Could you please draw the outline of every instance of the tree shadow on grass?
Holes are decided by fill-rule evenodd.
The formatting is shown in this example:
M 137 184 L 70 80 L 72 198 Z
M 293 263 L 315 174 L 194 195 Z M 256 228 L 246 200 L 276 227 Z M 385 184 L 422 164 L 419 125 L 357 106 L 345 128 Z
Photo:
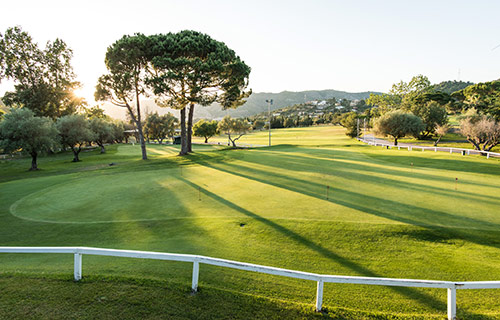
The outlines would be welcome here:
M 180 178 L 187 184 L 200 190 L 203 194 L 216 200 L 222 204 L 268 226 L 284 235 L 299 244 L 309 248 L 326 258 L 342 265 L 363 276 L 376 277 L 382 277 L 382 276 L 330 250 L 325 248 L 311 240 L 304 237 L 296 232 L 281 225 L 273 221 L 256 214 L 212 192 L 207 189 L 188 180 Z M 443 312 L 446 308 L 446 303 L 440 301 L 434 297 L 414 289 L 402 287 L 391 287 L 394 291 L 407 297 L 416 300 L 438 312 Z
M 500 199 L 494 199 L 490 196 L 464 191 L 466 186 L 475 184 L 484 187 L 495 187 L 490 185 L 478 184 L 474 182 L 460 180 L 458 187 L 458 191 L 453 189 L 456 183 L 454 179 L 433 175 L 400 171 L 385 169 L 378 167 L 374 168 L 361 162 L 352 163 L 352 159 L 347 160 L 345 157 L 333 156 L 329 159 L 314 159 L 314 164 L 309 157 L 298 155 L 280 155 L 274 156 L 283 160 L 278 164 L 268 161 L 257 162 L 261 165 L 274 167 L 282 169 L 285 168 L 289 170 L 305 172 L 326 174 L 356 181 L 369 181 L 382 185 L 388 184 L 400 188 L 411 189 L 420 192 L 424 192 L 430 195 L 455 196 L 459 195 L 462 198 L 500 206 Z M 432 182 L 437 181 L 448 183 L 451 188 L 443 188 L 430 184 L 422 184 L 414 182 L 411 183 L 399 180 L 399 177 L 419 179 L 420 180 L 424 179 Z M 374 171 L 389 176 L 394 176 L 394 178 L 379 176 L 373 174 Z
M 436 218 L 452 225 L 460 226 L 465 225 L 471 228 L 483 229 L 486 227 L 496 230 L 500 229 L 498 224 L 475 219 L 469 217 L 459 216 L 440 211 L 417 207 L 412 205 L 400 203 L 396 201 L 371 196 L 344 189 L 336 188 L 332 191 L 332 197 L 326 200 L 323 191 L 326 185 L 310 181 L 306 181 L 290 176 L 285 176 L 272 170 L 264 171 L 257 169 L 252 169 L 232 163 L 227 163 L 223 164 L 205 164 L 206 166 L 223 172 L 295 192 L 330 202 L 373 215 L 391 220 L 422 227 L 439 227 L 436 223 Z M 387 211 L 383 211 L 375 208 L 362 205 L 363 202 L 374 203 L 379 207 L 392 208 L 391 212 Z M 421 212 L 421 220 L 417 220 L 414 216 L 405 215 L 399 213 L 408 211 Z M 476 239 L 472 239 L 482 244 L 490 244 Z M 322 192 L 315 192 L 312 190 L 317 190 Z
M 413 156 L 409 156 L 393 155 L 384 157 L 382 161 L 375 155 L 355 151 L 339 150 L 341 149 L 330 150 L 301 147 L 295 146 L 291 151 L 287 149 L 279 151 L 275 151 L 274 155 L 265 152 L 263 156 L 269 156 L 269 159 L 277 156 L 286 161 L 299 165 L 304 166 L 312 162 L 317 163 L 315 173 L 323 166 L 331 166 L 331 160 L 346 160 L 345 166 L 349 165 L 354 168 L 370 172 L 374 170 L 381 173 L 407 178 L 416 178 L 442 182 L 450 182 L 450 178 L 445 177 L 421 171 L 415 172 L 409 171 L 413 162 L 415 170 L 419 168 L 428 168 L 448 171 L 453 168 L 453 170 L 458 171 L 459 167 L 468 170 L 459 170 L 463 172 L 487 174 L 491 174 L 496 171 L 500 174 L 500 166 L 494 164 L 472 163 L 470 161 L 441 159 L 429 159 Z M 487 184 L 474 181 L 467 181 L 468 184 L 484 187 L 498 187 L 498 185 Z M 274 162 L 265 160 L 257 162 L 270 165 Z M 298 152 L 313 155 L 313 157 L 302 155 Z
M 321 173 L 335 176 L 342 175 L 348 178 L 356 177 L 355 181 L 374 181 L 381 185 L 389 184 L 397 187 L 447 196 L 453 196 L 494 205 L 498 205 L 500 201 L 486 200 L 481 195 L 460 191 L 456 192 L 433 186 L 416 185 L 384 177 L 375 177 L 368 172 L 374 171 L 361 163 L 349 163 L 348 167 L 367 172 L 367 174 L 357 173 L 344 169 L 347 167 L 342 163 L 331 163 L 337 159 L 342 158 L 353 159 L 349 152 L 342 151 L 340 158 L 335 149 L 335 157 L 329 152 L 331 159 L 312 163 L 309 158 L 299 155 L 295 156 L 278 154 L 268 159 L 259 160 L 257 163 L 262 166 L 270 167 L 270 170 L 262 170 L 232 163 L 217 164 L 217 169 L 249 179 L 257 181 L 324 200 L 324 192 L 325 184 L 295 178 L 293 174 L 285 175 L 277 173 L 275 169 L 286 169 L 292 171 L 317 173 L 329 166 L 333 171 Z M 466 240 L 477 244 L 500 248 L 500 241 L 498 237 L 499 224 L 436 210 L 428 209 L 402 203 L 395 201 L 373 197 L 350 190 L 338 188 L 333 188 L 333 194 L 329 201 L 338 204 L 371 214 L 417 226 L 425 227 L 432 230 L 441 229 L 451 238 Z M 386 174 L 404 175 L 410 177 L 415 177 L 410 173 L 385 170 Z M 438 224 L 439 220 L 452 225 L 459 229 L 454 229 Z M 428 175 L 427 179 L 444 179 L 440 176 Z M 494 232 L 493 236 L 485 232 L 480 232 L 483 228 Z M 406 212 L 420 213 L 417 215 L 400 215 Z M 369 207 L 361 205 L 363 203 L 371 203 L 375 205 Z M 380 206 L 391 210 L 379 210 Z M 317 152 L 313 149 L 306 149 L 310 152 Z M 302 161 L 296 161 L 302 157 Z M 483 185 L 491 188 L 491 185 Z M 419 220 L 415 217 L 424 218 Z

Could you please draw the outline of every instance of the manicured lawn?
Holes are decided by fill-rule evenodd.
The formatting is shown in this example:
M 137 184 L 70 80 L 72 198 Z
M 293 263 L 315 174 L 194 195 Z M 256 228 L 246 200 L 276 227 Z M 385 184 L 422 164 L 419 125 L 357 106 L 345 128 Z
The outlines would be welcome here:
M 273 147 L 231 150 L 218 146 L 196 145 L 194 154 L 184 158 L 176 156 L 178 147 L 170 145 L 148 145 L 149 161 L 140 160 L 140 147 L 129 145 L 110 146 L 103 156 L 92 150 L 82 155 L 82 163 L 72 163 L 69 153 L 40 158 L 40 172 L 28 172 L 29 159 L 0 161 L 0 246 L 89 246 L 198 254 L 318 273 L 443 280 L 500 280 L 500 161 L 481 157 L 389 150 L 367 146 L 347 138 L 338 126 L 273 130 Z M 325 286 L 324 306 L 330 311 L 328 315 L 314 314 L 315 283 L 202 265 L 200 272 L 200 294 L 193 297 L 186 293 L 190 285 L 191 265 L 182 263 L 84 256 L 83 265 L 84 283 L 71 283 L 72 259 L 71 255 L 25 254 L 0 254 L 0 291 L 12 292 L 0 295 L 0 310 L 10 305 L 8 316 L 22 318 L 26 311 L 37 309 L 44 318 L 65 317 L 51 312 L 54 302 L 43 304 L 44 295 L 31 288 L 45 288 L 64 301 L 64 310 L 76 317 L 91 317 L 98 312 L 110 318 L 124 318 L 116 311 L 121 301 L 135 318 L 145 311 L 147 317 L 208 318 L 305 318 L 309 317 L 354 318 L 443 318 L 446 314 L 446 290 L 397 288 L 331 284 Z M 461 318 L 500 318 L 500 290 L 473 290 L 458 292 L 458 313 Z M 267 145 L 267 130 L 242 137 L 244 143 Z M 15 303 L 24 295 L 25 309 Z M 97 291 L 107 298 L 99 302 Z M 223 136 L 211 140 L 225 142 Z

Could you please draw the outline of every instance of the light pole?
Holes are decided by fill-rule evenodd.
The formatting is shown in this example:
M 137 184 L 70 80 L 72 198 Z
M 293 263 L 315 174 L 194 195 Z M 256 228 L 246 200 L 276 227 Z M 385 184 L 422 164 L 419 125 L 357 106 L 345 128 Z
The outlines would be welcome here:
M 360 127 L 360 120 L 361 119 L 357 118 L 357 139 L 359 139 Z
M 273 103 L 273 99 L 269 99 L 271 100 L 266 100 L 266 102 L 268 105 L 268 119 L 269 137 L 269 146 L 271 146 L 271 118 L 270 107 Z

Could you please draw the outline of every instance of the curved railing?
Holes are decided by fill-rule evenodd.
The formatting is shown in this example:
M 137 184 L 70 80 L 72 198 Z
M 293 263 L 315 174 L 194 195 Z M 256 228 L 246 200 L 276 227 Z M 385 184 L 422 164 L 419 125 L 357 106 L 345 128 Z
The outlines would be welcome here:
M 444 147 L 432 146 L 404 145 L 405 146 L 397 145 L 397 146 L 393 144 L 370 139 L 357 138 L 357 140 L 368 144 L 369 145 L 385 147 L 389 148 L 408 149 L 408 151 L 412 151 L 414 149 L 419 149 L 423 151 L 427 150 L 437 152 L 437 151 L 453 153 L 460 153 L 463 155 L 485 155 L 488 160 L 490 156 L 495 157 L 500 157 L 500 153 L 498 153 L 487 151 L 478 150 L 462 148 Z
M 82 254 L 92 255 L 135 258 L 189 262 L 193 263 L 191 290 L 195 293 L 198 289 L 199 271 L 199 264 L 201 263 L 229 268 L 268 274 L 313 281 L 317 281 L 316 300 L 316 311 L 322 310 L 323 290 L 324 283 L 338 283 L 408 287 L 435 288 L 447 289 L 448 295 L 448 319 L 456 319 L 456 289 L 500 289 L 500 281 L 459 282 L 426 280 L 385 278 L 330 275 L 326 275 L 279 268 L 197 255 L 153 252 L 143 251 L 107 249 L 86 247 L 0 247 L 0 253 L 67 253 L 74 254 L 74 279 L 78 282 L 82 277 Z

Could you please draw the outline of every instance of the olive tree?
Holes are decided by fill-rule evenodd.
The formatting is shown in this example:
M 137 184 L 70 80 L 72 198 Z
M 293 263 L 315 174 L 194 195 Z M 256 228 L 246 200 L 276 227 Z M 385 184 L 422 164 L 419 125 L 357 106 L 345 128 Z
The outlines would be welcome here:
M 72 161 L 76 162 L 80 161 L 79 157 L 82 147 L 86 142 L 94 140 L 94 134 L 90 129 L 89 122 L 83 115 L 76 114 L 64 116 L 58 119 L 56 123 L 58 129 L 62 144 L 69 147 L 73 151 L 74 157 Z
M 448 121 L 447 112 L 445 108 L 435 101 L 431 101 L 423 104 L 418 103 L 414 103 L 406 109 L 408 111 L 421 118 L 424 124 L 424 128 L 420 134 L 420 138 L 426 138 L 432 135 L 435 131 L 437 126 L 442 126 L 446 125 Z
M 227 134 L 230 141 L 235 148 L 236 146 L 235 142 L 239 139 L 245 134 L 251 130 L 252 125 L 242 119 L 237 119 L 239 118 L 234 119 L 229 116 L 225 116 L 218 124 L 218 128 L 219 132 L 223 132 Z M 233 137 L 230 136 L 233 135 Z
M 115 139 L 115 134 L 113 126 L 111 122 L 104 120 L 106 119 L 94 117 L 89 120 L 89 128 L 92 133 L 93 138 L 92 142 L 95 142 L 101 149 L 100 153 L 105 153 L 105 149 L 104 144 L 108 142 L 113 142 Z
M 437 125 L 434 132 L 437 137 L 438 137 L 436 141 L 434 142 L 434 146 L 437 146 L 440 141 L 442 137 L 448 133 L 450 129 L 450 126 L 447 124 L 443 124 L 445 125 Z
M 123 121 L 121 120 L 113 120 L 111 123 L 112 128 L 113 132 L 114 142 L 119 143 L 123 142 L 125 139 L 125 126 Z
M 205 141 L 205 143 L 208 143 L 208 139 L 216 134 L 218 129 L 218 122 L 215 120 L 211 121 L 207 121 L 203 119 L 195 123 L 193 127 L 193 134 L 196 136 L 200 137 L 204 137 Z
M 460 124 L 460 131 L 473 146 L 477 150 L 490 151 L 492 148 L 500 143 L 500 123 L 496 122 L 493 118 L 475 113 L 463 118 Z
M 392 136 L 394 139 L 394 145 L 398 145 L 398 139 L 406 136 L 411 135 L 418 138 L 419 133 L 424 129 L 424 125 L 421 119 L 413 114 L 398 110 L 396 111 L 388 112 L 376 120 L 374 128 L 376 132 L 382 135 L 387 136 Z
M 145 129 L 146 136 L 150 139 L 158 140 L 161 145 L 164 138 L 170 137 L 174 135 L 176 126 L 177 126 L 178 122 L 177 118 L 170 113 L 161 116 L 157 113 L 152 113 L 146 118 Z
M 32 159 L 30 170 L 38 170 L 37 162 L 37 158 L 40 153 L 44 151 L 48 151 L 57 146 L 58 142 L 57 130 L 53 121 L 47 117 L 35 117 L 31 110 L 23 108 L 19 109 L 13 107 L 9 112 L 5 113 L 0 124 L 0 147 L 7 152 L 20 151 L 29 154 Z

